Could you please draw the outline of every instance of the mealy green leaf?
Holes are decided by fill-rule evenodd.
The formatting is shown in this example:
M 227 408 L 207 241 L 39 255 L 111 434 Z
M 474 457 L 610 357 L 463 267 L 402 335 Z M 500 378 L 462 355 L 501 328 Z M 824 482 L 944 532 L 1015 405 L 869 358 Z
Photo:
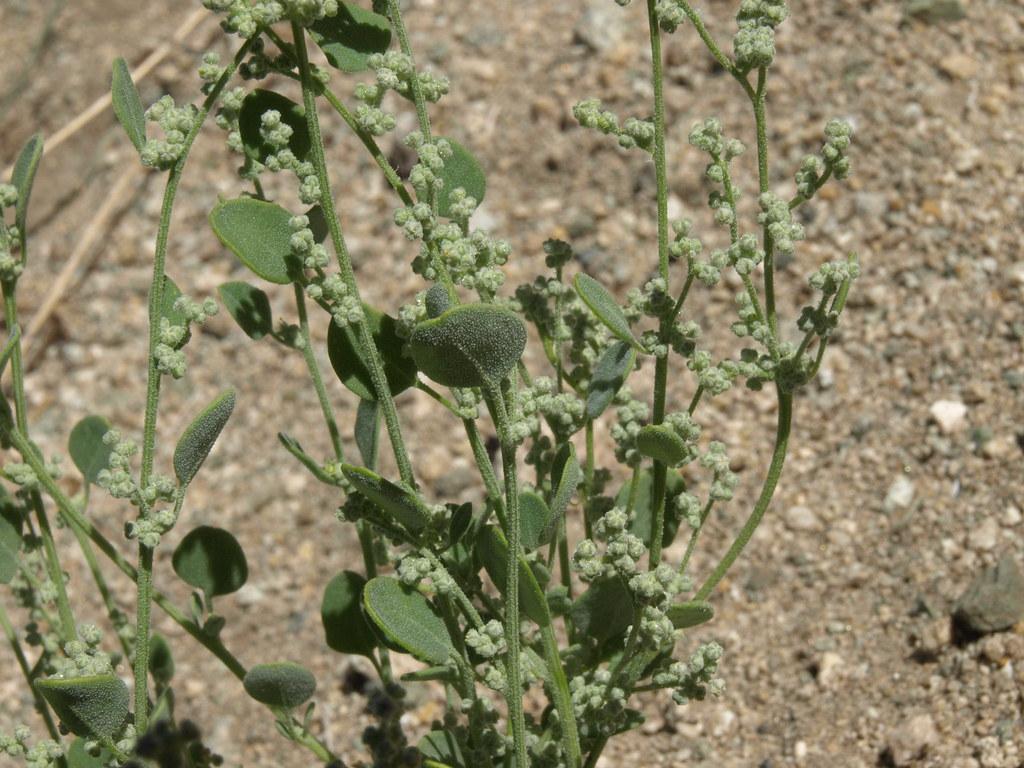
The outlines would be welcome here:
M 640 429 L 636 439 L 637 450 L 643 455 L 670 466 L 677 466 L 687 455 L 687 443 L 671 427 L 664 425 L 646 425 Z
M 417 371 L 414 361 L 403 354 L 405 341 L 399 336 L 395 319 L 364 304 L 364 319 L 382 359 L 385 375 L 392 395 L 396 395 L 415 384 Z M 332 366 L 342 383 L 351 391 L 363 400 L 377 400 L 369 367 L 364 357 L 356 328 L 349 326 L 343 329 L 332 321 L 328 333 L 328 353 Z
M 175 306 L 177 299 L 181 297 L 182 293 L 180 289 L 173 279 L 165 275 L 163 285 L 161 318 L 166 318 L 171 325 L 188 326 L 188 319 L 184 313 Z
M 223 529 L 207 526 L 200 526 L 189 532 L 175 549 L 171 560 L 175 573 L 188 584 L 203 591 L 208 598 L 233 593 L 244 585 L 248 576 L 248 566 L 242 547 L 231 533 Z
M 583 474 L 576 456 L 575 449 L 572 443 L 566 443 L 559 447 L 552 465 L 552 493 L 550 507 L 550 517 L 540 536 L 540 543 L 545 544 L 552 540 L 565 513 L 566 509 L 583 478 Z
M 281 117 L 281 121 L 293 130 L 287 146 L 299 161 L 305 160 L 309 153 L 311 143 L 303 107 L 284 96 L 275 92 L 262 89 L 256 89 L 249 93 L 243 101 L 239 116 L 239 131 L 246 155 L 264 164 L 269 156 L 276 153 L 275 147 L 264 140 L 261 134 L 262 120 L 264 114 L 269 111 L 277 111 Z
M 291 283 L 302 269 L 291 252 L 292 229 L 289 224 L 292 216 L 288 211 L 276 204 L 247 197 L 242 197 L 219 202 L 210 213 L 209 219 L 214 232 L 220 241 L 230 250 L 254 273 L 269 282 L 283 285 Z
M 312 231 L 315 242 L 322 244 L 330 234 L 329 227 L 323 208 L 319 205 L 313 205 L 305 214 L 309 222 L 308 228 Z
M 21 512 L 4 489 L 0 488 L 0 584 L 9 584 L 18 572 L 18 563 L 22 542 L 23 517 Z
M 339 2 L 337 15 L 315 21 L 309 30 L 331 66 L 345 72 L 357 72 L 367 69 L 370 54 L 386 52 L 391 42 L 391 25 L 386 17 L 349 2 Z
M 650 546 L 653 515 L 653 473 L 648 469 L 643 469 L 639 474 L 638 488 L 633 510 L 634 515 L 629 527 L 629 531 Z M 666 480 L 666 509 L 663 538 L 664 542 L 674 540 L 678 525 L 677 516 L 668 513 L 673 509 L 673 500 L 685 490 L 685 484 L 678 473 L 669 471 Z M 625 483 L 616 496 L 615 505 L 625 509 L 628 503 L 632 480 Z
M 457 506 L 453 504 L 448 505 L 452 511 L 449 529 L 449 538 L 452 546 L 458 543 L 469 530 L 473 522 L 473 509 L 471 504 L 467 502 Z
M 620 341 L 613 344 L 604 352 L 594 367 L 586 398 L 586 412 L 589 419 L 597 419 L 611 403 L 633 369 L 636 358 L 636 351 L 629 343 Z
M 457 671 L 450 666 L 444 665 L 437 665 L 419 669 L 402 675 L 400 679 L 404 682 L 421 682 L 434 681 L 455 682 L 457 675 Z
M 326 586 L 321 605 L 321 617 L 327 644 L 331 649 L 341 653 L 356 654 L 372 658 L 374 650 L 378 645 L 376 636 L 367 622 L 362 609 L 362 594 L 366 581 L 362 576 L 351 571 L 343 571 L 335 576 Z
M 226 310 L 246 334 L 255 341 L 273 333 L 273 321 L 272 312 L 268 296 L 264 291 L 243 281 L 234 281 L 221 284 L 218 291 Z
M 529 552 L 537 548 L 542 534 L 550 520 L 551 514 L 543 498 L 537 493 L 523 489 L 519 494 L 520 510 L 520 520 L 521 544 L 525 552 Z
M 687 603 L 671 605 L 667 611 L 667 615 L 677 629 L 685 629 L 701 625 L 711 620 L 715 614 L 712 605 L 704 601 L 692 601 Z
M 123 58 L 117 58 L 113 63 L 112 85 L 111 89 L 113 108 L 116 116 L 131 142 L 138 152 L 142 152 L 146 143 L 146 136 L 145 117 L 142 103 L 126 62 Z
M 432 664 L 445 664 L 456 652 L 444 622 L 437 614 L 425 596 L 392 577 L 382 576 L 370 580 L 364 588 L 363 595 L 364 606 L 369 617 L 380 630 L 395 644 L 422 661 Z
M 365 468 L 342 464 L 342 471 L 358 492 L 365 496 L 412 533 L 417 533 L 425 528 L 431 521 L 427 508 L 416 492 L 402 484 L 392 482 Z
M 463 145 L 452 139 L 447 138 L 453 152 L 451 157 L 445 160 L 440 176 L 445 184 L 438 194 L 438 211 L 441 216 L 451 217 L 451 192 L 460 187 L 479 204 L 483 201 L 486 190 L 486 180 L 483 168 L 478 161 Z
M 595 279 L 584 273 L 579 273 L 574 280 L 575 289 L 582 300 L 591 310 L 594 314 L 611 332 L 615 337 L 637 349 L 641 349 L 630 329 L 629 324 L 621 308 L 613 296 Z
M 87 483 L 95 484 L 100 471 L 107 469 L 113 447 L 102 442 L 104 435 L 112 429 L 110 422 L 101 416 L 91 415 L 80 420 L 73 428 L 69 436 L 68 451 L 75 465 L 82 474 Z
M 34 134 L 27 142 L 19 154 L 12 171 L 11 183 L 17 191 L 18 198 L 15 210 L 15 223 L 23 239 L 28 231 L 27 217 L 30 199 L 37 171 L 43 152 L 44 141 L 41 134 Z
M 631 593 L 620 577 L 611 577 L 597 580 L 574 602 L 570 612 L 575 627 L 578 632 L 602 642 L 623 634 L 634 621 L 634 609 Z
M 169 642 L 163 635 L 153 634 L 150 640 L 149 670 L 155 680 L 162 685 L 167 685 L 173 677 L 175 672 L 175 665 Z
M 70 678 L 52 678 L 36 680 L 35 686 L 69 731 L 78 736 L 109 738 L 119 733 L 129 714 L 129 692 L 123 681 L 113 674 Z
M 439 384 L 456 387 L 478 387 L 487 384 L 496 384 L 515 368 L 525 348 L 527 336 L 523 322 L 509 310 L 494 305 L 480 304 L 468 304 L 450 308 L 437 318 L 420 323 L 414 331 L 409 343 L 410 352 L 419 370 Z
M 379 455 L 380 416 L 378 403 L 373 400 L 367 400 L 361 399 L 358 406 L 354 430 L 355 441 L 364 465 L 371 469 L 376 467 Z
M 464 765 L 463 756 L 454 735 L 446 731 L 436 730 L 425 734 L 418 744 L 417 748 L 426 760 L 453 767 Z
M 68 750 L 66 756 L 68 768 L 104 768 L 111 762 L 111 754 L 104 749 L 101 749 L 99 754 L 94 757 L 86 750 L 86 738 L 79 737 L 74 740 Z
M 236 400 L 235 389 L 229 389 L 222 393 L 195 418 L 182 435 L 177 444 L 174 452 L 173 463 L 178 482 L 185 487 L 190 483 L 209 454 L 233 410 Z
M 477 539 L 476 552 L 493 583 L 504 594 L 507 584 L 508 554 L 508 543 L 500 529 L 494 526 L 486 526 L 480 533 Z M 522 612 L 539 626 L 544 627 L 551 623 L 551 618 L 544 593 L 525 558 L 519 557 L 519 598 Z
M 248 670 L 243 680 L 243 685 L 246 691 L 253 699 L 268 706 L 292 709 L 299 706 L 312 697 L 316 689 L 316 679 L 310 671 L 296 663 L 284 661 L 257 665 Z

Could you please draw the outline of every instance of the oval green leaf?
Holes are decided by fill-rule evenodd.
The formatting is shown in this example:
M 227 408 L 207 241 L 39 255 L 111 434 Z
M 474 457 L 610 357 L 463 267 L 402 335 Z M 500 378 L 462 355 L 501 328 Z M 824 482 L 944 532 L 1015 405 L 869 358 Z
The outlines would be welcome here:
M 418 369 L 439 384 L 455 387 L 478 387 L 488 384 L 497 384 L 514 369 L 524 351 L 527 337 L 525 325 L 517 316 L 507 309 L 485 304 L 471 304 L 453 307 L 434 319 L 419 323 L 410 339 L 409 348 Z
M 576 456 L 575 449 L 572 443 L 565 443 L 558 449 L 552 467 L 552 491 L 549 520 L 542 532 L 540 538 L 540 543 L 545 544 L 550 542 L 554 536 L 569 503 L 583 479 L 583 473 Z
M 677 466 L 687 455 L 687 444 L 673 429 L 665 425 L 648 425 L 641 428 L 636 439 L 637 449 L 643 455 L 670 466 Z
M 175 665 L 169 642 L 163 635 L 153 634 L 150 640 L 149 671 L 158 684 L 165 686 L 172 680 L 175 672 Z
M 587 417 L 592 420 L 597 419 L 611 403 L 633 369 L 637 353 L 629 343 L 620 341 L 611 345 L 601 356 L 594 368 L 592 377 L 587 391 L 586 406 Z
M 282 122 L 292 128 L 292 134 L 289 140 L 288 147 L 299 161 L 304 161 L 308 155 L 311 145 L 304 109 L 298 104 L 278 93 L 262 89 L 256 89 L 248 94 L 243 101 L 239 114 L 239 130 L 246 155 L 264 164 L 268 157 L 277 152 L 272 145 L 264 141 L 261 135 L 262 118 L 265 113 L 272 110 L 280 113 Z
M 104 749 L 101 749 L 99 754 L 94 757 L 86 750 L 86 739 L 79 737 L 73 741 L 66 755 L 68 768 L 105 768 L 111 761 L 111 754 Z
M 628 588 L 621 578 L 617 577 L 598 579 L 574 602 L 570 612 L 576 630 L 586 636 L 591 637 L 600 643 L 623 634 L 634 621 L 634 610 L 632 597 Z
M 113 65 L 111 93 L 114 112 L 118 120 L 131 142 L 138 152 L 142 152 L 146 143 L 146 132 L 144 111 L 138 92 L 124 58 L 117 58 Z
M 0 488 L 0 584 L 9 584 L 18 572 L 18 566 L 22 541 L 23 515 L 4 489 Z
M 415 535 L 429 524 L 430 517 L 425 505 L 416 492 L 402 484 L 392 482 L 366 468 L 343 464 L 341 470 L 357 491 L 379 506 L 383 511 Z
M 615 337 L 639 350 L 640 346 L 630 330 L 629 324 L 621 308 L 613 296 L 597 281 L 585 273 L 579 273 L 574 280 L 574 286 L 578 295 L 594 314 L 609 330 Z
M 537 548 L 540 542 L 541 536 L 550 521 L 551 513 L 543 498 L 535 492 L 524 490 L 519 493 L 521 544 L 525 552 L 529 552 Z
M 182 486 L 188 485 L 192 480 L 209 454 L 233 410 L 236 400 L 235 389 L 229 389 L 221 394 L 196 417 L 182 435 L 177 444 L 174 452 L 173 463 L 177 479 Z
M 361 399 L 358 405 L 354 430 L 355 441 L 364 465 L 372 469 L 376 467 L 379 455 L 379 440 L 380 432 L 379 425 L 380 417 L 379 406 L 376 401 Z
M 27 228 L 27 220 L 29 203 L 37 171 L 43 152 L 44 141 L 41 134 L 34 134 L 26 143 L 19 154 L 12 171 L 11 182 L 16 189 L 18 197 L 15 210 L 15 224 L 24 239 Z
M 222 244 L 234 253 L 247 268 L 268 282 L 285 285 L 293 282 L 293 275 L 298 276 L 301 267 L 291 253 L 291 242 L 292 230 L 289 224 L 292 216 L 287 210 L 273 203 L 245 197 L 218 202 L 211 212 L 209 218 L 212 229 Z
M 208 598 L 233 593 L 244 585 L 248 576 L 247 562 L 241 546 L 232 534 L 226 530 L 209 526 L 200 526 L 189 532 L 174 551 L 172 563 L 175 572 L 182 580 L 205 593 Z
M 673 605 L 668 608 L 667 615 L 677 629 L 685 629 L 701 625 L 711 620 L 715 614 L 712 605 L 704 601 L 692 601 L 686 603 Z
M 312 697 L 316 689 L 316 679 L 310 671 L 298 664 L 286 661 L 256 665 L 247 672 L 243 680 L 243 685 L 247 693 L 255 700 L 268 706 L 292 709 L 301 705 Z
M 392 395 L 396 395 L 415 384 L 418 368 L 412 359 L 404 355 L 405 342 L 398 334 L 396 320 L 364 304 L 364 319 L 383 362 L 385 375 Z M 342 329 L 332 320 L 328 332 L 328 354 L 333 368 L 343 385 L 363 400 L 377 400 L 369 367 L 364 358 L 357 329 L 351 326 Z
M 452 150 L 452 156 L 446 159 L 440 176 L 444 183 L 438 195 L 438 211 L 440 216 L 451 217 L 451 192 L 460 187 L 479 204 L 483 201 L 486 190 L 486 180 L 483 168 L 477 160 L 465 147 L 455 140 L 446 138 Z
M 37 680 L 35 686 L 69 731 L 77 736 L 110 738 L 119 733 L 129 715 L 129 692 L 123 681 L 111 674 L 71 678 L 53 678 Z
M 508 544 L 503 533 L 496 526 L 487 526 L 480 533 L 477 539 L 476 552 L 491 580 L 503 595 L 507 589 Z M 539 626 L 543 628 L 551 624 L 551 617 L 544 593 L 527 561 L 521 556 L 519 560 L 519 595 L 522 612 Z
M 335 576 L 328 584 L 324 592 L 321 607 L 321 617 L 327 644 L 332 650 L 342 653 L 362 655 L 371 658 L 377 645 L 376 635 L 368 624 L 362 609 L 362 594 L 366 581 L 362 576 L 351 571 L 343 571 Z
M 368 616 L 388 639 L 414 656 L 427 663 L 438 665 L 445 664 L 456 652 L 443 620 L 434 611 L 426 597 L 392 577 L 381 576 L 370 580 L 363 590 L 363 600 Z
M 310 28 L 312 36 L 332 66 L 344 72 L 359 72 L 368 68 L 367 60 L 372 53 L 384 53 L 391 43 L 391 28 L 389 20 L 384 16 L 365 9 L 353 3 L 340 2 L 336 16 L 319 19 Z
M 255 341 L 273 333 L 273 318 L 268 296 L 265 292 L 243 281 L 235 281 L 222 284 L 217 290 L 227 311 L 245 333 Z
M 112 447 L 103 442 L 103 437 L 112 428 L 110 422 L 101 416 L 91 415 L 80 420 L 73 428 L 69 436 L 68 451 L 75 465 L 89 484 L 95 484 L 100 471 L 108 468 Z

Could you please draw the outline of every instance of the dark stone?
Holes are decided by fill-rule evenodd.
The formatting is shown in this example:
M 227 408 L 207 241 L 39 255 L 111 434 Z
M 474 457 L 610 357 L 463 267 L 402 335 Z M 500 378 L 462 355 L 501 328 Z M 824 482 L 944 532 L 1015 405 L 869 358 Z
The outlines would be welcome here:
M 953 616 L 955 621 L 965 630 L 978 634 L 986 634 L 1008 629 L 1024 618 L 1024 579 L 1013 556 L 1008 554 L 1002 557 L 995 566 L 985 570 L 968 586 L 955 605 Z

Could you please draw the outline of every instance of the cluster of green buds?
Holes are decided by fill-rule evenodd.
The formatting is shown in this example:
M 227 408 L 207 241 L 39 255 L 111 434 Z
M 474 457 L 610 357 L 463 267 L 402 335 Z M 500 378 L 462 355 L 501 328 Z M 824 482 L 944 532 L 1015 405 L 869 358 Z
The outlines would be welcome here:
M 155 474 L 143 489 L 131 472 L 131 459 L 138 449 L 135 441 L 123 437 L 118 430 L 110 430 L 103 437 L 103 443 L 110 448 L 108 466 L 97 474 L 97 483 L 115 498 L 129 500 L 140 512 L 138 519 L 126 523 L 125 532 L 128 538 L 137 538 L 146 546 L 154 548 L 158 545 L 160 537 L 174 526 L 177 520 L 177 507 L 156 507 L 158 503 L 175 502 L 177 494 L 177 486 L 173 479 L 165 475 Z
M 737 139 L 724 137 L 720 121 L 713 117 L 693 126 L 688 138 L 690 144 L 708 154 L 711 161 L 705 171 L 706 177 L 713 183 L 721 186 L 722 190 L 714 189 L 709 196 L 709 206 L 715 213 L 715 222 L 723 226 L 734 227 L 736 223 L 736 212 L 735 208 L 738 195 L 731 182 L 730 162 L 745 152 L 745 145 Z
M 719 696 L 724 690 L 724 681 L 716 677 L 723 650 L 718 643 L 713 641 L 700 645 L 691 656 L 688 662 L 674 661 L 666 669 L 656 672 L 652 677 L 654 684 L 660 687 L 673 689 L 672 699 L 678 704 L 683 705 L 691 701 L 703 701 L 708 695 Z
M 558 441 L 563 442 L 582 428 L 585 422 L 585 404 L 578 396 L 567 392 L 557 393 L 555 382 L 548 377 L 536 377 L 529 386 L 523 388 L 517 392 L 515 412 L 511 430 L 513 439 L 519 444 L 529 437 L 539 437 L 541 429 L 541 420 L 548 424 Z
M 186 296 L 177 296 L 172 306 L 174 318 L 164 317 L 160 319 L 159 340 L 153 351 L 158 372 L 180 379 L 185 375 L 187 368 L 183 348 L 190 338 L 192 325 L 204 325 L 208 318 L 217 314 L 218 306 L 212 298 L 207 298 L 201 304 Z
M 113 674 L 112 657 L 101 649 L 103 634 L 94 624 L 83 624 L 78 627 L 78 639 L 67 642 L 63 645 L 64 656 L 54 658 L 54 670 L 53 677 L 62 678 L 72 678 Z
M 27 768 L 56 768 L 64 764 L 64 752 L 61 744 L 48 738 L 30 745 L 31 731 L 26 725 L 18 725 L 10 736 L 0 731 L 0 755 L 5 755 L 23 760 Z
M 682 3 L 677 0 L 657 0 L 655 7 L 655 14 L 658 20 L 660 28 L 666 32 L 673 33 L 677 30 L 679 26 L 685 22 L 687 18 L 686 11 Z
M 613 683 L 611 670 L 600 668 L 587 675 L 577 675 L 568 682 L 578 730 L 581 738 L 589 740 L 595 740 L 638 727 L 644 720 L 640 712 L 627 706 L 628 697 L 624 689 Z
M 224 30 L 244 38 L 251 38 L 261 29 L 285 20 L 294 20 L 307 27 L 321 18 L 335 16 L 340 8 L 336 0 L 202 0 L 203 6 L 209 10 L 226 15 L 221 24 Z
M 18 202 L 18 193 L 15 186 L 8 184 L 0 184 L 0 281 L 7 283 L 14 281 L 19 277 L 23 269 L 23 262 L 12 255 L 12 243 L 19 243 L 19 234 L 16 225 L 9 226 L 5 223 L 3 214 L 6 208 L 15 209 Z
M 624 465 L 635 468 L 642 462 L 644 457 L 637 448 L 636 440 L 641 428 L 645 425 L 650 415 L 649 406 L 643 401 L 633 397 L 628 387 L 624 387 L 616 396 L 615 401 L 618 406 L 616 410 L 616 421 L 611 427 L 610 434 L 616 445 L 615 452 L 617 460 Z
M 827 305 L 840 291 L 844 285 L 848 285 L 860 275 L 859 262 L 853 257 L 843 260 L 837 260 L 822 265 L 808 280 L 811 287 L 822 294 L 818 306 L 804 306 L 798 322 L 798 328 L 806 333 L 812 333 L 822 339 L 829 339 L 838 324 L 839 312 Z
M 712 396 L 716 396 L 722 394 L 728 390 L 739 373 L 738 367 L 733 361 L 725 360 L 716 365 L 713 361 L 711 354 L 705 350 L 698 350 L 693 352 L 687 363 L 688 368 L 697 375 L 698 383 L 704 392 Z
M 847 178 L 850 172 L 850 163 L 847 152 L 851 142 L 852 127 L 848 122 L 838 119 L 832 119 L 825 126 L 825 140 L 820 155 L 809 155 L 804 158 L 795 176 L 796 187 L 800 197 L 806 200 L 811 198 L 831 175 L 840 180 Z
M 777 253 L 786 254 L 792 254 L 795 248 L 795 243 L 804 239 L 805 233 L 803 226 L 797 222 L 793 221 L 791 210 L 788 203 L 771 192 L 765 192 L 759 198 L 759 203 L 762 212 L 759 216 L 759 222 L 763 224 L 774 248 Z M 747 251 L 756 251 L 756 242 L 748 245 Z M 756 258 L 751 256 L 743 258 Z
M 164 139 L 148 139 L 141 151 L 141 160 L 145 166 L 167 171 L 176 164 L 186 149 L 188 135 L 195 127 L 198 111 L 193 105 L 177 106 L 171 96 L 165 94 L 144 113 L 148 121 L 158 123 L 164 134 Z
M 307 160 L 300 160 L 289 146 L 294 130 L 289 124 L 284 121 L 279 111 L 271 109 L 262 114 L 259 132 L 264 145 L 272 150 L 264 159 L 263 164 L 270 172 L 278 172 L 286 170 L 293 172 L 299 181 L 299 199 L 307 205 L 318 203 L 323 195 L 320 182 L 313 163 Z
M 787 18 L 789 13 L 785 0 L 742 0 L 736 17 L 739 28 L 733 40 L 733 45 L 736 64 L 740 71 L 745 73 L 757 68 L 769 66 L 775 59 L 775 28 Z
M 500 621 L 490 619 L 482 629 L 470 628 L 467 632 L 465 638 L 466 645 L 478 655 L 484 659 L 492 659 L 503 656 L 507 649 L 503 626 Z
M 621 507 L 613 507 L 598 520 L 594 527 L 594 539 L 584 539 L 579 543 L 572 556 L 573 568 L 577 570 L 584 581 L 591 582 L 603 577 L 619 576 L 628 580 L 638 572 L 638 562 L 646 552 L 646 546 L 639 537 L 630 532 L 631 514 Z M 598 544 L 599 540 L 604 542 L 603 553 Z
M 39 487 L 39 479 L 33 469 L 27 464 L 19 462 L 8 462 L 3 465 L 3 474 L 8 480 L 26 490 L 31 490 Z M 55 455 L 44 465 L 47 473 L 51 478 L 57 479 L 61 477 L 62 471 L 61 465 L 62 457 Z
M 620 125 L 619 119 L 615 113 L 602 109 L 601 99 L 591 98 L 577 103 L 573 108 L 573 116 L 582 127 L 598 131 L 604 134 L 616 137 L 620 146 L 626 149 L 639 148 L 648 152 L 652 150 L 655 133 L 652 120 L 629 117 Z

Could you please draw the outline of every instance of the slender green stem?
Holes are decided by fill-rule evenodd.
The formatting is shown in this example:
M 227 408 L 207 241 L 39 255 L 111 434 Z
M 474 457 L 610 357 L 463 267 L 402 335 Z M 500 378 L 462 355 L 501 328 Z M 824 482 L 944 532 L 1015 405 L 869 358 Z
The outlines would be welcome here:
M 709 499 L 702 511 L 699 520 L 698 525 L 692 532 L 686 551 L 679 567 L 679 572 L 684 574 L 694 551 L 695 551 L 697 541 L 714 503 L 714 499 Z
M 657 200 L 659 273 L 668 290 L 669 273 L 669 254 L 668 195 L 665 131 L 665 110 L 663 66 L 661 44 L 661 32 L 656 11 L 656 0 L 648 0 L 647 4 L 652 62 L 652 83 L 654 94 L 654 138 L 653 155 L 655 167 L 657 192 Z
M 577 768 L 581 765 L 582 759 L 580 743 L 571 696 L 561 658 L 553 624 L 550 622 L 540 630 L 545 661 L 549 672 L 553 703 L 559 716 L 559 723 L 562 731 L 561 740 L 569 768 Z
M 314 96 L 319 90 L 312 76 L 303 27 L 294 21 L 292 27 L 301 80 L 306 120 L 311 140 L 311 156 L 321 189 L 321 205 L 326 217 L 342 279 L 351 294 L 357 301 L 361 300 L 350 257 L 334 201 L 327 169 L 323 140 Z M 356 325 L 359 342 L 367 362 L 372 383 L 382 410 L 401 479 L 412 488 L 416 486 L 412 467 L 401 432 L 396 408 L 386 378 L 382 361 L 366 322 L 361 322 Z
M 759 191 L 762 195 L 768 192 L 770 182 L 768 165 L 769 161 L 768 154 L 767 128 L 765 100 L 766 96 L 767 68 L 761 67 L 758 71 L 757 85 L 752 100 L 754 111 L 756 127 L 758 159 Z M 763 234 L 763 245 L 765 254 L 763 263 L 766 319 L 773 337 L 777 337 L 778 332 L 774 284 L 774 246 L 766 223 Z
M 425 99 L 415 67 L 415 60 L 403 19 L 398 0 L 387 0 L 388 14 L 399 42 L 400 49 L 404 55 L 408 57 L 413 66 L 413 75 L 411 81 L 411 87 L 421 133 L 426 141 L 431 141 L 431 127 Z
M 18 328 L 16 300 L 16 281 L 3 281 L 2 286 L 5 323 L 12 338 L 8 341 L 9 349 L 5 347 L 5 355 L 9 355 L 12 369 L 12 391 L 15 407 L 15 416 L 17 428 L 24 434 L 28 435 L 27 410 L 24 382 L 24 369 L 22 360 L 21 341 L 20 333 L 15 334 L 15 329 Z M 10 346 L 12 340 L 14 344 Z
M 45 701 L 35 688 L 34 683 L 34 674 L 28 663 L 17 634 L 2 604 L 0 604 L 0 625 L 16 658 L 18 665 L 33 696 L 35 707 L 44 721 L 46 727 L 51 739 L 60 742 L 59 732 L 50 713 L 48 706 Z
M 592 502 L 594 494 L 595 456 L 595 446 L 594 423 L 592 419 L 588 419 L 585 425 L 585 435 L 586 455 L 584 467 L 584 497 L 581 506 L 583 514 L 584 531 L 586 539 L 592 539 L 593 535 L 591 518 L 592 508 Z
M 786 456 L 792 421 L 792 393 L 779 391 L 778 396 L 779 405 L 776 438 L 771 460 L 760 495 L 748 519 L 728 551 L 696 593 L 694 600 L 705 600 L 721 580 L 745 547 L 756 530 L 769 506 L 781 475 Z
M 335 456 L 338 461 L 344 461 L 344 453 L 340 434 L 331 403 L 324 385 L 319 365 L 316 359 L 311 340 L 304 292 L 300 284 L 296 283 L 294 289 L 299 322 L 299 326 L 302 343 L 302 353 L 315 388 L 324 419 L 327 426 Z
M 92 545 L 87 536 L 75 526 L 69 526 L 77 540 L 93 579 L 97 586 L 111 622 L 116 625 L 118 616 L 120 612 L 115 603 L 110 589 L 105 577 L 101 570 Z M 118 638 L 126 659 L 130 658 L 131 650 L 125 637 L 118 631 Z

